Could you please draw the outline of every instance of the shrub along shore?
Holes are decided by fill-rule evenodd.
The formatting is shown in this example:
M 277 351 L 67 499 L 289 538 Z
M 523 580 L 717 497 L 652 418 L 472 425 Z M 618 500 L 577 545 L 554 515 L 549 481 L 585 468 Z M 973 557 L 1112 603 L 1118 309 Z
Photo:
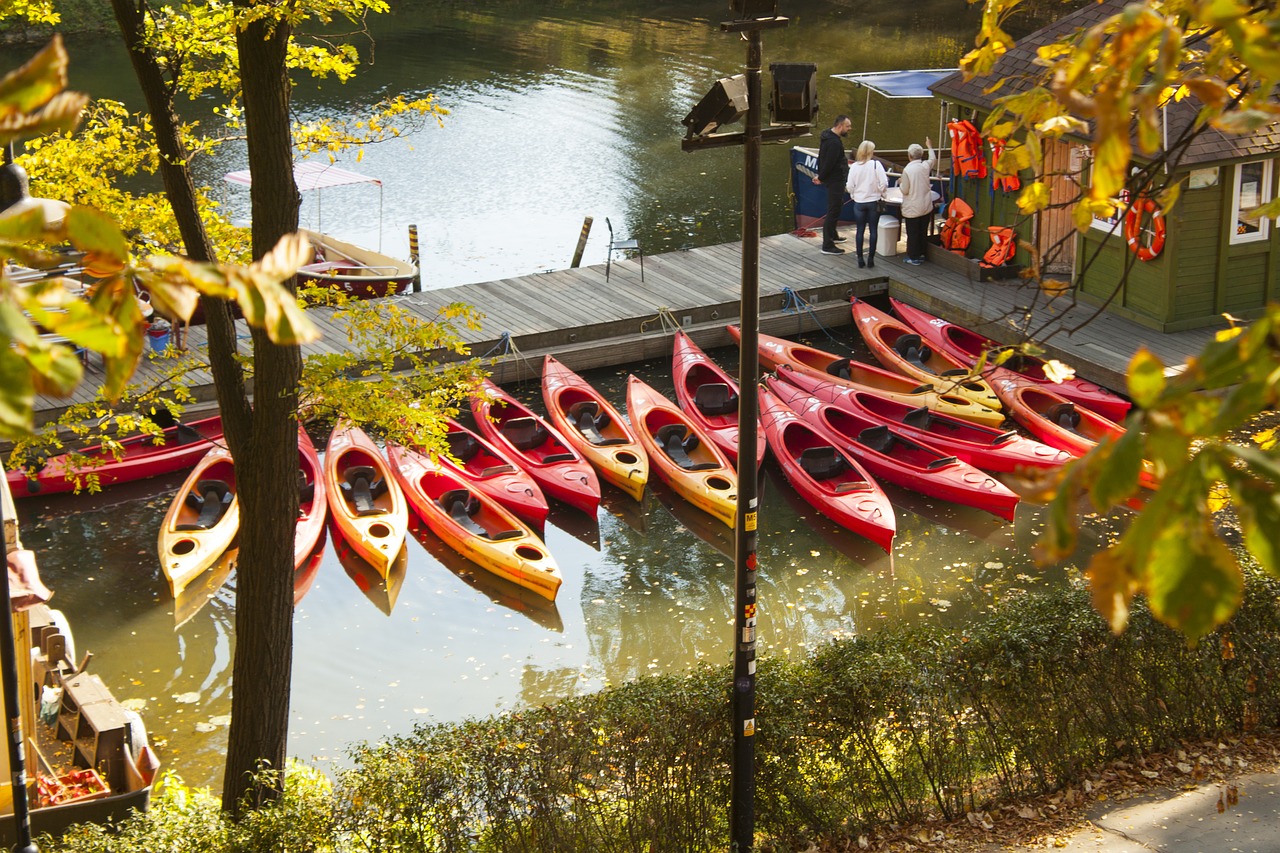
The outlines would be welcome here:
M 921 625 L 826 645 L 804 661 L 762 660 L 759 676 L 756 813 L 757 841 L 761 850 L 800 850 L 813 840 L 855 839 L 886 825 L 942 818 L 1060 789 L 1107 760 L 1171 747 L 1183 741 L 1276 726 L 1280 699 L 1271 682 L 1280 660 L 1280 582 L 1253 576 L 1240 611 L 1229 625 L 1192 647 L 1137 606 L 1128 631 L 1114 637 L 1092 608 L 1084 584 L 1048 593 L 1014 593 L 986 618 L 958 629 Z M 310 768 L 292 767 L 284 800 L 235 827 L 223 822 L 213 797 L 194 796 L 173 779 L 160 788 L 149 816 L 130 821 L 116 836 L 86 826 L 57 845 L 64 851 L 183 850 L 573 851 L 719 851 L 726 844 L 731 750 L 728 668 L 705 667 L 687 674 L 654 677 L 543 707 L 467 722 L 418 726 L 411 734 L 353 748 L 352 765 L 332 784 Z

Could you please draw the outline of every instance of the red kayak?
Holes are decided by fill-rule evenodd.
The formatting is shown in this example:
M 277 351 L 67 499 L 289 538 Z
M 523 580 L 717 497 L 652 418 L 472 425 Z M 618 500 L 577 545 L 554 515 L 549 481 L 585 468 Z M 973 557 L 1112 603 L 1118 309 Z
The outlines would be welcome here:
M 879 310 L 864 300 L 854 297 L 851 304 L 854 323 L 876 359 L 886 367 L 922 382 L 928 382 L 950 393 L 967 398 L 999 413 L 1001 409 L 999 399 L 986 381 L 980 377 L 971 377 L 969 368 L 962 362 L 942 351 L 925 345 L 920 335 L 899 320 Z
M 99 486 L 104 488 L 112 484 L 140 480 L 191 468 L 217 443 L 221 441 L 223 433 L 220 416 L 167 427 L 158 443 L 156 437 L 148 435 L 131 436 L 118 443 L 123 454 L 118 461 L 111 450 L 101 445 L 78 452 L 89 460 L 86 464 L 75 466 L 68 453 L 50 458 L 32 479 L 21 470 L 7 471 L 7 480 L 13 497 L 18 498 L 38 494 L 44 495 L 78 491 L 84 488 L 89 477 L 96 476 Z M 68 470 L 74 478 L 67 480 Z
M 738 459 L 739 418 L 738 413 L 739 389 L 736 381 L 704 353 L 684 331 L 676 330 L 673 352 L 673 376 L 677 401 L 681 408 L 736 466 Z M 762 465 L 767 446 L 764 431 L 757 422 L 757 469 Z
M 883 424 L 893 425 L 906 435 L 951 454 L 965 462 L 989 472 L 1010 472 L 1026 468 L 1051 468 L 1061 466 L 1074 457 L 1068 452 L 1019 435 L 1016 431 L 1005 431 L 908 404 L 797 371 L 783 364 L 777 371 L 778 377 L 823 401 Z
M 987 474 L 927 444 L 917 441 L 896 428 L 844 410 L 771 376 L 765 379 L 766 386 L 801 417 L 827 434 L 842 449 L 855 456 L 873 476 L 934 497 L 984 510 L 1012 521 L 1019 496 Z
M 452 458 L 443 454 L 438 457 L 441 464 L 456 474 L 477 490 L 483 492 L 540 530 L 543 526 L 549 510 L 547 500 L 537 482 L 504 451 L 473 431 L 450 419 L 447 423 L 446 439 Z
M 481 433 L 495 445 L 505 451 L 538 482 L 546 494 L 589 513 L 595 513 L 600 501 L 600 482 L 591 466 L 552 425 L 486 378 L 479 394 L 470 400 L 471 410 Z
M 322 540 L 328 508 L 327 503 L 326 483 L 318 454 L 305 428 L 299 423 L 298 434 L 298 446 L 299 464 L 298 474 L 299 496 L 299 513 L 295 530 L 295 586 L 294 601 L 296 605 L 309 588 L 314 575 L 314 566 L 308 565 Z M 304 579 L 309 568 L 311 572 L 311 579 Z
M 932 410 L 995 426 L 1003 422 L 1004 415 L 964 397 L 949 393 L 937 393 L 932 383 L 924 384 L 892 371 L 781 338 L 760 333 L 758 341 L 760 363 L 767 370 L 777 370 L 783 363 L 821 379 L 836 381 L 908 403 L 914 407 L 925 406 Z M 726 327 L 735 340 L 740 340 L 741 334 L 737 326 L 730 325 Z
M 924 339 L 929 345 L 942 350 L 964 363 L 973 366 L 984 353 L 1005 348 L 995 340 L 939 318 L 924 311 L 891 298 L 893 312 Z M 1121 422 L 1131 407 L 1127 400 L 1106 388 L 1076 377 L 1056 383 L 1046 375 L 1044 359 L 1029 355 L 1016 355 L 1001 366 L 1023 378 L 1046 387 L 1067 399 L 1085 406 L 1109 420 Z
M 584 379 L 548 354 L 544 360 L 542 383 L 543 399 L 551 420 L 555 426 L 599 472 L 604 479 L 637 500 L 641 500 L 648 480 L 649 468 L 647 455 L 634 430 L 605 397 Z
M 768 443 L 792 487 L 810 504 L 822 514 L 848 529 L 874 542 L 887 552 L 891 549 L 896 530 L 896 517 L 891 503 L 880 487 L 853 457 L 839 448 L 827 435 L 801 419 L 769 390 L 760 387 L 759 392 L 761 417 Z

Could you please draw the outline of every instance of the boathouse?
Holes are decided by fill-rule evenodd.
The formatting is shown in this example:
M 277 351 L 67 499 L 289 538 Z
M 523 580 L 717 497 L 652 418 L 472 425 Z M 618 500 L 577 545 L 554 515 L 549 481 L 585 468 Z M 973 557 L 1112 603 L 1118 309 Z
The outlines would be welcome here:
M 981 257 L 988 247 L 987 225 L 1015 225 L 1021 240 L 1036 246 L 1048 261 L 1047 272 L 1070 280 L 1081 302 L 1106 305 L 1106 310 L 1158 331 L 1168 332 L 1221 324 L 1223 312 L 1246 319 L 1258 316 L 1267 302 L 1280 298 L 1280 236 L 1276 223 L 1249 215 L 1250 210 L 1275 198 L 1279 176 L 1275 161 L 1280 152 L 1280 125 L 1273 125 L 1246 135 L 1231 135 L 1208 127 L 1183 149 L 1175 151 L 1165 173 L 1169 182 L 1182 182 L 1181 197 L 1164 220 L 1164 247 L 1150 259 L 1141 260 L 1125 241 L 1124 209 L 1113 220 L 1095 219 L 1082 235 L 1071 222 L 1071 201 L 1089 178 L 1091 154 L 1087 138 L 1046 141 L 1044 170 L 1050 177 L 1051 208 L 1038 217 L 1021 217 L 1015 203 L 1019 192 L 994 185 L 990 146 L 984 145 L 987 168 L 985 178 L 953 178 L 952 193 L 968 202 L 974 211 L 969 257 Z M 933 84 L 933 93 L 959 107 L 959 115 L 980 129 L 996 100 L 1031 88 L 1042 69 L 1034 64 L 1037 48 L 1092 26 L 1122 11 L 1126 0 L 1107 0 L 1084 7 L 1023 39 L 997 62 L 990 75 L 965 81 L 959 72 Z M 1193 123 L 1201 103 L 1190 98 L 1163 107 L 1160 131 L 1165 144 L 1180 139 Z M 997 91 L 987 92 L 995 80 L 1005 81 Z M 1019 261 L 1027 262 L 1026 249 L 1019 249 Z M 1150 247 L 1150 233 L 1140 243 Z M 1150 231 L 1149 213 L 1142 221 Z

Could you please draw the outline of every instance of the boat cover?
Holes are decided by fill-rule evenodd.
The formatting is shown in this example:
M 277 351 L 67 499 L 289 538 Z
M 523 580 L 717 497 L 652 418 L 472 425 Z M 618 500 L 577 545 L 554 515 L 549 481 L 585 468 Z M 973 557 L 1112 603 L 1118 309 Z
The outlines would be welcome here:
M 907 70 L 840 74 L 832 75 L 833 78 L 849 81 L 868 88 L 887 98 L 927 98 L 934 97 L 929 87 L 938 81 L 956 72 L 958 68 L 942 69 Z
M 345 170 L 329 164 L 313 161 L 303 161 L 294 165 L 294 175 L 299 191 L 306 191 L 338 186 L 362 183 L 372 183 L 381 186 L 382 182 L 378 179 Z M 250 170 L 241 170 L 228 173 L 223 177 L 226 182 L 248 186 L 252 184 Z

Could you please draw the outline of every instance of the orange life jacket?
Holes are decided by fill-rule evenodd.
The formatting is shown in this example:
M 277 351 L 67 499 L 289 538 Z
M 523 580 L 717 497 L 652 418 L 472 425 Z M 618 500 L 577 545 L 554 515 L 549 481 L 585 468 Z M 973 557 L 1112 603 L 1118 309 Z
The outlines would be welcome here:
M 984 267 L 996 267 L 1001 266 L 1013 260 L 1016 250 L 1016 235 L 1013 228 L 1005 226 L 988 226 L 988 231 L 991 241 L 991 245 L 981 260 L 980 265 Z
M 1017 174 L 1001 175 L 996 172 L 993 177 L 993 188 L 1008 192 L 1014 192 L 1020 190 L 1020 180 Z M 1006 140 L 994 138 L 989 139 L 992 152 L 992 163 L 994 168 L 1006 145 Z
M 966 119 L 949 122 L 947 127 L 950 134 L 952 149 L 952 173 L 957 176 L 967 178 L 986 178 L 987 170 L 984 154 L 982 139 L 976 127 Z
M 971 232 L 969 221 L 974 217 L 974 210 L 962 199 L 957 197 L 952 199 L 948 207 L 948 214 L 940 233 L 940 242 L 943 247 L 963 256 L 971 241 Z

